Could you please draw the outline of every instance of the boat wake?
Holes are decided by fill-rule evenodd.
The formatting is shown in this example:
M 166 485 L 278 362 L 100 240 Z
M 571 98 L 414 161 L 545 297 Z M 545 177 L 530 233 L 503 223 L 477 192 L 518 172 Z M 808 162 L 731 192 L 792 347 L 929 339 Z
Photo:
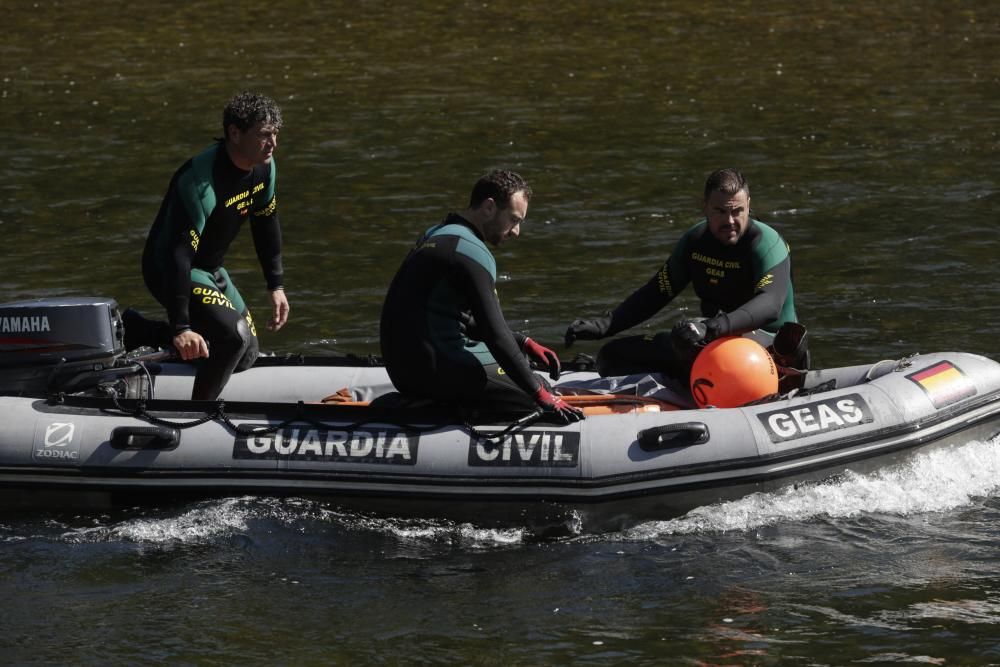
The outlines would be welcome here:
M 826 482 L 789 487 L 777 492 L 753 494 L 739 500 L 700 507 L 677 519 L 645 523 L 622 533 L 624 539 L 641 541 L 668 535 L 699 534 L 732 531 L 748 531 L 775 524 L 823 519 L 836 519 L 878 514 L 900 516 L 947 511 L 972 504 L 978 499 L 996 494 L 1000 489 L 1000 436 L 988 442 L 975 441 L 918 455 L 908 462 L 865 475 L 848 472 Z
M 426 520 L 373 517 L 340 510 L 323 502 L 296 498 L 286 499 L 248 496 L 198 502 L 183 509 L 161 510 L 141 516 L 99 520 L 96 525 L 81 527 L 61 526 L 61 541 L 81 543 L 118 542 L 158 545 L 208 543 L 276 528 L 315 535 L 324 530 L 359 532 L 393 537 L 401 542 L 430 543 L 445 543 L 466 548 L 492 548 L 523 543 L 527 530 L 519 528 L 493 529 L 440 520 Z
M 701 535 L 734 531 L 749 531 L 776 524 L 877 515 L 905 516 L 946 511 L 966 506 L 1000 491 L 1000 437 L 988 442 L 975 442 L 922 454 L 908 462 L 867 475 L 848 472 L 828 481 L 751 495 L 739 500 L 700 507 L 679 518 L 645 523 L 622 532 L 596 536 L 579 535 L 579 526 L 566 525 L 571 539 L 607 541 L 645 541 L 673 535 Z M 207 543 L 274 529 L 311 534 L 343 531 L 388 537 L 403 543 L 446 544 L 465 549 L 489 549 L 509 547 L 537 540 L 541 537 L 528 527 L 484 528 L 452 521 L 382 518 L 344 511 L 318 500 L 247 497 L 205 501 L 179 507 L 126 512 L 124 516 L 107 516 L 83 527 L 48 523 L 50 537 L 69 542 L 119 542 L 155 545 Z

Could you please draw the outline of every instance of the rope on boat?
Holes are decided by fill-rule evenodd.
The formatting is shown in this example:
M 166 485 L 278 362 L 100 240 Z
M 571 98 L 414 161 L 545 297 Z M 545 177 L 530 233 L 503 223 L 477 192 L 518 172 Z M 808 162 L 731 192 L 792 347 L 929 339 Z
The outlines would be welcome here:
M 296 415 L 277 424 L 265 426 L 255 426 L 234 423 L 225 411 L 225 401 L 220 399 L 215 402 L 215 409 L 200 418 L 186 422 L 176 422 L 152 415 L 146 408 L 146 401 L 142 399 L 137 400 L 135 409 L 128 409 L 121 405 L 117 396 L 111 396 L 111 400 L 119 413 L 143 420 L 150 424 L 183 430 L 195 427 L 214 420 L 223 424 L 233 432 L 246 436 L 255 436 L 270 435 L 282 429 L 298 423 L 305 423 L 317 428 L 328 429 L 332 425 L 304 415 L 303 411 L 304 401 L 298 401 L 296 407 Z M 494 433 L 487 433 L 479 430 L 467 421 L 463 421 L 462 426 L 474 436 L 482 440 L 495 441 L 526 428 L 542 417 L 544 411 L 539 409 L 513 422 L 501 431 Z M 386 422 L 407 431 L 421 433 L 431 432 L 446 424 L 438 424 L 427 426 L 420 426 L 395 422 Z M 340 427 L 350 432 L 372 422 L 364 420 Z
M 126 409 L 119 401 L 118 395 L 113 393 L 110 397 L 117 411 L 121 414 L 143 420 L 151 424 L 182 430 L 192 428 L 214 420 L 223 424 L 233 432 L 246 436 L 269 435 L 297 423 L 305 423 L 320 429 L 330 428 L 330 424 L 305 416 L 303 411 L 304 401 L 298 401 L 296 405 L 296 415 L 277 424 L 265 426 L 255 426 L 234 423 L 226 413 L 224 400 L 218 399 L 212 412 L 206 412 L 203 417 L 186 422 L 175 422 L 152 415 L 146 408 L 146 399 L 138 399 L 135 409 Z M 509 435 L 520 431 L 535 423 L 546 413 L 539 409 L 511 423 L 499 432 L 487 432 L 479 430 L 466 419 L 460 423 L 474 437 L 487 441 L 498 441 Z M 866 375 L 866 380 L 874 379 L 876 370 L 886 364 L 894 365 L 888 372 L 900 371 L 911 366 L 917 354 L 912 354 L 899 360 L 883 360 L 873 365 Z M 448 424 L 443 423 L 426 426 L 418 426 L 385 420 L 381 420 L 404 430 L 419 433 L 430 432 Z M 806 391 L 793 390 L 789 395 L 809 395 L 833 389 L 836 385 L 835 379 Z M 367 419 L 341 427 L 346 430 L 354 430 L 372 422 Z M 778 395 L 771 395 L 750 405 L 758 404 L 775 399 Z M 60 393 L 52 398 L 60 403 L 65 395 Z M 102 408 L 103 413 L 109 411 Z

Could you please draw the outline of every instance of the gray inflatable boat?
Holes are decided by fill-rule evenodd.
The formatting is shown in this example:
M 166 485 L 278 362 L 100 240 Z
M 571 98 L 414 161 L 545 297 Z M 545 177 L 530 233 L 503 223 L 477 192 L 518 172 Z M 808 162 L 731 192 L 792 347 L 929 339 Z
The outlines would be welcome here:
M 810 372 L 800 391 L 737 409 L 689 408 L 690 398 L 651 377 L 608 379 L 586 370 L 569 372 L 559 385 L 589 416 L 572 426 L 553 423 L 543 414 L 521 415 L 462 411 L 444 406 L 392 402 L 392 386 L 377 359 L 363 357 L 263 358 L 252 368 L 233 377 L 219 402 L 188 401 L 194 369 L 186 364 L 156 361 L 157 353 L 124 351 L 122 323 L 113 299 L 73 299 L 31 301 L 0 305 L 0 500 L 6 507 L 73 508 L 222 495 L 321 496 L 355 511 L 404 517 L 431 517 L 489 525 L 565 526 L 584 531 L 615 530 L 647 520 L 673 518 L 693 508 L 791 484 L 819 480 L 849 469 L 864 472 L 929 448 L 992 438 L 1000 432 L 1000 365 L 984 356 L 957 352 L 927 354 L 866 365 Z

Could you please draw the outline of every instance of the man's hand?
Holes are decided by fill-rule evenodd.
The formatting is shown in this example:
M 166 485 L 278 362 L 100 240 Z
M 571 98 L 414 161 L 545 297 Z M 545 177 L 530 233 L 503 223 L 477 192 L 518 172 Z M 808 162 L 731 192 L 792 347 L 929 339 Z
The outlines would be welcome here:
M 585 340 L 596 340 L 604 337 L 611 325 L 611 319 L 610 314 L 605 317 L 585 320 L 583 319 L 577 319 L 567 328 L 564 340 L 566 347 L 570 347 L 576 339 Z
M 730 329 L 728 322 L 728 318 L 723 312 L 703 322 L 706 330 L 704 338 L 705 343 L 711 342 L 718 338 L 729 335 Z
M 523 351 L 532 359 L 549 370 L 549 375 L 552 380 L 559 380 L 561 368 L 560 362 L 556 354 L 551 350 L 539 344 L 530 338 L 526 337 L 522 347 Z
M 706 339 L 707 329 L 703 321 L 683 320 L 674 325 L 670 333 L 670 341 L 676 356 L 684 366 L 690 366 L 707 343 Z
M 461 333 L 471 340 L 480 341 L 484 339 L 473 316 L 470 312 L 463 310 L 459 312 L 459 329 Z
M 583 420 L 585 417 L 581 409 L 571 406 L 560 397 L 553 394 L 543 387 L 540 387 L 534 397 L 535 401 L 547 413 L 553 414 L 561 420 L 564 424 L 568 424 Z
M 270 292 L 272 307 L 272 315 L 267 326 L 269 330 L 276 331 L 283 327 L 288 318 L 290 307 L 283 288 L 278 288 Z
M 187 361 L 199 358 L 209 358 L 209 351 L 207 343 L 201 335 L 192 330 L 186 330 L 174 336 L 172 342 L 183 360 Z
M 671 331 L 671 339 L 674 343 L 675 347 L 686 350 L 697 347 L 702 347 L 708 342 L 706 339 L 708 331 L 705 323 L 700 321 L 690 320 L 682 320 L 674 325 Z

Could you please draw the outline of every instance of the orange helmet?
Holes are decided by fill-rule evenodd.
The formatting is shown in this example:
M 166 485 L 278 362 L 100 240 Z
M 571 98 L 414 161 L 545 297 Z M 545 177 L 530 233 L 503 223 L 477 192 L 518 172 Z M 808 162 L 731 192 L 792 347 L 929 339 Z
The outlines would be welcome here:
M 758 343 L 748 338 L 738 337 L 724 337 L 711 342 L 700 352 L 693 365 L 690 378 L 690 387 L 694 400 L 699 407 L 713 406 L 721 408 L 738 407 L 776 393 L 778 389 L 778 376 L 775 364 L 767 351 Z

